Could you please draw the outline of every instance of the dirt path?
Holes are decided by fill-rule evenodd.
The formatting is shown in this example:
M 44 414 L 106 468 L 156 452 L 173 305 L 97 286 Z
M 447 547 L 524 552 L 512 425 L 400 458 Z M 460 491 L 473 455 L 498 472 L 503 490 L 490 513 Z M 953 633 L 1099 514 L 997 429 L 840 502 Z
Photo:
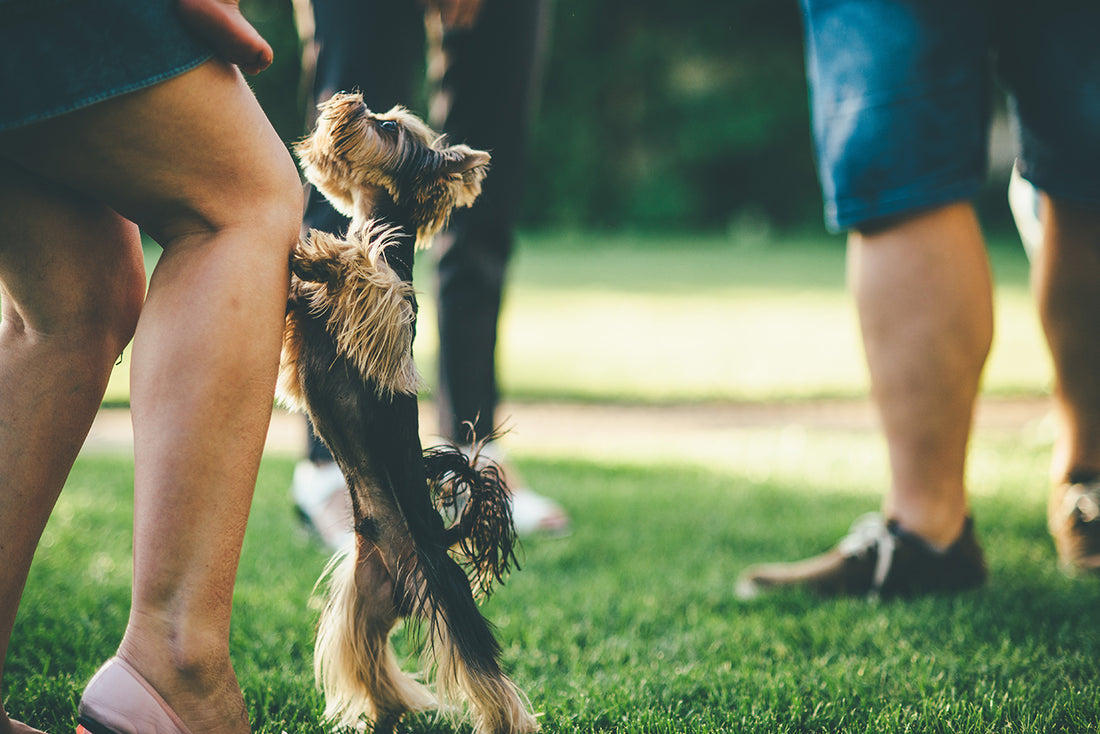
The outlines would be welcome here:
M 715 403 L 659 406 L 574 403 L 506 403 L 500 408 L 499 419 L 509 431 L 505 440 L 514 452 L 541 454 L 569 453 L 578 455 L 675 451 L 677 446 L 715 446 L 748 429 L 789 427 L 811 430 L 876 431 L 876 417 L 869 402 L 854 400 L 826 400 L 783 403 Z M 979 404 L 976 420 L 977 431 L 1021 431 L 1041 424 L 1048 414 L 1049 402 L 1044 398 L 984 398 Z M 86 451 L 128 451 L 133 443 L 128 410 L 107 408 L 99 413 L 85 446 Z M 267 452 L 298 456 L 305 444 L 305 429 L 302 417 L 279 410 L 274 414 L 267 442 Z M 431 404 L 422 406 L 422 426 L 430 433 L 436 422 Z

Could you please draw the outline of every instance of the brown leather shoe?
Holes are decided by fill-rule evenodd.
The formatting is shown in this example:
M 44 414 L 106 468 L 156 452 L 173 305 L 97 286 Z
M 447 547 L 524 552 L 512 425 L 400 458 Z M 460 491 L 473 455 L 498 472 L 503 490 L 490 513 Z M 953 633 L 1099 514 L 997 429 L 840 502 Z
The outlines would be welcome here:
M 1100 572 L 1100 480 L 1084 483 L 1068 483 L 1056 486 L 1051 493 L 1048 508 L 1048 526 L 1055 542 L 1061 566 L 1068 571 L 1082 570 L 1094 573 Z
M 824 596 L 858 596 L 882 598 L 968 590 L 982 585 L 987 577 L 983 554 L 974 533 L 972 520 L 968 517 L 961 536 L 946 550 L 936 549 L 920 538 L 903 530 L 894 520 L 886 521 L 876 512 L 858 518 L 848 533 L 831 551 L 799 562 L 764 564 L 750 567 L 737 579 L 736 594 L 743 599 L 750 599 L 767 592 L 788 589 L 803 589 Z

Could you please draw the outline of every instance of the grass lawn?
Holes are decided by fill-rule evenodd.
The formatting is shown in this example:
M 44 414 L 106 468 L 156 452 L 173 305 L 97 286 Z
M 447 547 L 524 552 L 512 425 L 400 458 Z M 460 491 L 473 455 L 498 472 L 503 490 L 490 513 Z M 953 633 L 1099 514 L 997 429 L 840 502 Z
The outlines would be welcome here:
M 820 235 L 744 238 L 623 234 L 567 235 L 522 236 L 512 271 L 502 319 L 499 358 L 502 388 L 509 398 L 644 402 L 785 399 L 865 395 L 866 379 L 854 307 L 844 286 L 845 260 L 842 239 Z M 1027 286 L 1027 264 L 1020 245 L 996 240 L 990 251 L 996 280 L 997 333 L 985 380 L 986 392 L 997 394 L 1033 393 L 1047 389 L 1051 372 Z M 433 383 L 437 348 L 432 279 L 432 252 L 420 254 L 417 276 L 421 305 L 416 354 L 425 376 Z M 128 351 L 108 387 L 108 403 L 127 400 Z
M 574 518 L 574 533 L 566 539 L 525 541 L 522 567 L 484 608 L 503 643 L 506 667 L 532 700 L 546 732 L 1095 732 L 1100 724 L 1100 632 L 1089 622 L 1100 602 L 1100 584 L 1058 574 L 1043 517 L 1048 440 L 1042 431 L 990 429 L 976 435 L 970 465 L 974 512 L 991 568 L 992 583 L 974 594 L 904 603 L 818 602 L 799 594 L 741 604 L 732 594 L 733 578 L 748 563 L 805 556 L 833 544 L 856 515 L 877 507 L 886 471 L 880 437 L 869 430 L 746 426 L 727 430 L 728 444 L 686 463 L 670 452 L 577 458 L 567 451 L 515 455 L 530 484 L 562 502 Z M 843 256 L 837 240 L 734 245 L 718 239 L 690 239 L 672 254 L 656 239 L 613 237 L 594 248 L 581 237 L 530 237 L 518 259 L 508 301 L 502 359 L 511 397 L 633 401 L 781 399 L 862 394 L 864 381 L 852 310 L 843 289 Z M 132 463 L 129 458 L 86 453 L 79 459 L 35 560 L 7 661 L 5 698 L 9 713 L 55 734 L 71 730 L 82 685 L 118 643 L 128 612 Z M 311 672 L 311 635 L 317 612 L 310 591 L 326 557 L 297 530 L 286 495 L 295 456 L 268 455 L 263 462 L 237 586 L 232 651 L 256 733 L 324 732 Z M 994 249 L 1001 330 L 985 385 L 989 393 L 1042 393 L 1050 377 L 1026 294 L 1026 265 L 1018 251 Z M 425 717 L 408 722 L 411 732 L 466 732 L 468 727 Z M 434 356 L 428 306 L 418 348 L 422 362 Z M 125 385 L 114 383 L 115 398 L 125 400 Z
M 519 252 L 503 324 L 501 371 L 507 393 L 522 398 L 565 395 L 580 399 L 646 401 L 789 399 L 865 395 L 866 379 L 854 307 L 846 290 L 843 240 L 813 236 L 743 242 L 720 238 L 686 237 L 678 242 L 662 236 L 642 237 L 622 235 L 613 237 L 532 237 Z M 1027 263 L 1019 246 L 997 241 L 991 252 L 996 279 L 997 334 L 986 376 L 986 391 L 998 394 L 1031 392 L 1048 384 L 1050 371 L 1027 286 Z M 428 360 L 434 355 L 433 324 L 424 323 L 421 351 Z
M 834 542 L 854 516 L 876 506 L 883 469 L 877 438 L 869 432 L 810 430 L 795 440 L 783 428 L 744 428 L 723 457 L 686 465 L 651 459 L 575 461 L 564 455 L 520 460 L 526 478 L 567 505 L 576 523 L 570 538 L 525 542 L 522 568 L 485 607 L 503 643 L 507 667 L 533 700 L 546 732 L 1052 732 L 1096 731 L 1100 705 L 1094 691 L 1100 665 L 1100 632 L 1088 622 L 1100 602 L 1100 585 L 1057 574 L 1041 514 L 1047 444 L 1020 433 L 986 433 L 977 438 L 971 468 L 977 522 L 989 556 L 993 580 L 987 588 L 964 596 L 907 603 L 817 602 L 800 595 L 740 604 L 731 594 L 732 579 L 747 562 L 812 554 Z M 119 640 L 128 612 L 131 462 L 127 459 L 86 454 L 80 459 L 39 551 L 15 632 L 7 669 L 7 705 L 12 713 L 54 732 L 70 731 L 81 686 Z M 325 559 L 296 528 L 286 498 L 293 457 L 268 456 L 263 464 L 237 588 L 233 653 L 257 733 L 320 732 L 321 702 L 311 681 L 312 584 Z M 409 723 L 412 732 L 463 732 L 468 728 L 424 718 Z

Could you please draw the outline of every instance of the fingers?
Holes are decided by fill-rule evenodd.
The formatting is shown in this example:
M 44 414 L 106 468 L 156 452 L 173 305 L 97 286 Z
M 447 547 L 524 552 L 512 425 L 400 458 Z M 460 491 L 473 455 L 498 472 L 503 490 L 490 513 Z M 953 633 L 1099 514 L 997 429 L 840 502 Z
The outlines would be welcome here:
M 253 26 L 244 18 L 239 9 L 238 0 L 179 0 L 179 8 L 182 20 L 188 28 L 212 45 L 217 53 L 223 60 L 236 65 L 245 73 L 254 74 L 266 69 L 273 60 L 273 49 Z
M 475 24 L 481 8 L 482 0 L 438 0 L 438 5 L 444 27 L 448 29 L 463 29 L 471 27 Z

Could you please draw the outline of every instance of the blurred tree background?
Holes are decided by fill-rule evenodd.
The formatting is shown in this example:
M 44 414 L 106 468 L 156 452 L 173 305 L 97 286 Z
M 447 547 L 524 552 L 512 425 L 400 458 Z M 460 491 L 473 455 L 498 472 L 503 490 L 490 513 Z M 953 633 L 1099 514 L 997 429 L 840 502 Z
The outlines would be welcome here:
M 547 225 L 715 228 L 745 217 L 787 223 L 817 214 L 817 189 L 813 171 L 802 64 L 800 26 L 795 3 L 770 0 L 646 0 L 559 0 L 539 122 L 534 137 L 527 221 Z
M 533 134 L 524 220 L 526 226 L 583 228 L 608 227 L 719 229 L 744 221 L 782 225 L 820 220 L 817 187 L 813 172 L 801 51 L 801 32 L 796 3 L 771 0 L 556 0 L 540 108 Z M 285 141 L 302 135 L 305 104 L 300 85 L 299 43 L 290 0 L 243 0 L 244 12 L 276 48 L 276 64 L 250 82 Z
M 523 220 L 525 227 L 575 229 L 646 229 L 736 232 L 760 228 L 821 227 L 819 193 L 814 173 L 802 55 L 801 27 L 795 0 L 557 0 L 533 138 Z M 274 67 L 250 81 L 283 138 L 289 142 L 303 135 L 306 104 L 300 82 L 299 41 L 290 0 L 242 0 L 244 12 L 276 48 Z M 409 104 L 423 115 L 422 99 Z

